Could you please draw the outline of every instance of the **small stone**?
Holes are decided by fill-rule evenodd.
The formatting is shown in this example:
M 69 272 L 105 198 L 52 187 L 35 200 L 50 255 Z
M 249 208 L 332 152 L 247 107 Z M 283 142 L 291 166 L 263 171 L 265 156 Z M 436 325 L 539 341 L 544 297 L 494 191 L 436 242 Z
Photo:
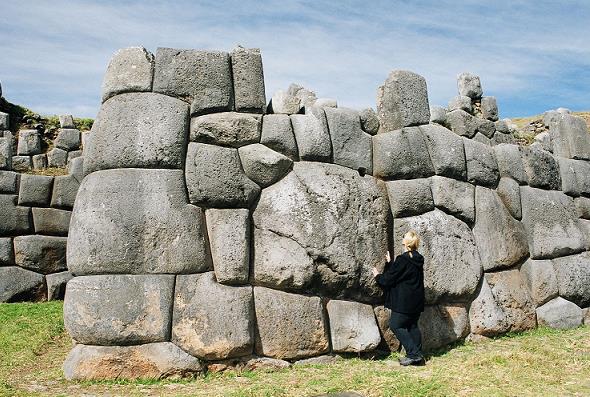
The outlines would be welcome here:
M 81 183 L 85 175 L 83 167 L 84 162 L 84 158 L 81 156 L 69 160 L 68 163 L 67 170 L 68 168 L 68 174 L 73 176 L 79 183 Z
M 57 137 L 54 142 L 56 147 L 68 151 L 76 150 L 80 148 L 81 142 L 81 134 L 79 130 L 75 129 L 67 129 L 63 128 L 59 130 Z
M 32 161 L 30 156 L 12 156 L 12 169 L 17 172 L 22 173 L 24 173 L 31 170 L 32 168 Z M 53 149 L 56 150 L 60 150 L 58 149 Z
M 271 102 L 272 112 L 275 114 L 286 114 L 290 115 L 299 113 L 301 106 L 301 100 L 295 96 L 290 95 L 286 92 L 282 90 L 278 90 L 272 97 Z
M 345 358 L 339 355 L 322 355 L 320 356 L 314 357 L 298 360 L 293 363 L 293 366 L 316 365 L 329 365 L 334 364 L 340 362 Z
M 51 167 L 61 168 L 66 167 L 67 163 L 67 151 L 59 148 L 54 148 L 48 152 L 47 151 L 47 156 L 48 166 Z
M 475 135 L 481 134 L 490 139 L 495 135 L 495 125 L 492 121 L 488 120 L 477 119 L 477 130 L 478 134 Z
M 435 123 L 441 125 L 445 125 L 446 123 L 446 119 L 448 111 L 446 108 L 439 106 L 432 106 L 430 109 L 430 121 L 431 123 Z
M 74 176 L 70 175 L 64 176 L 57 176 L 54 178 L 52 198 L 51 199 L 51 207 L 57 208 L 72 209 L 75 201 L 80 184 Z
M 461 95 L 453 98 L 449 101 L 448 106 L 448 111 L 461 110 L 462 110 L 468 113 L 473 113 L 473 109 L 472 105 L 471 98 L 467 96 L 461 96 Z
M 569 329 L 579 327 L 583 322 L 583 316 L 582 309 L 575 304 L 566 300 L 561 297 L 557 297 L 536 309 L 538 324 L 541 326 L 547 326 L 551 328 L 562 329 Z
M 13 152 L 12 137 L 0 137 L 0 170 L 11 170 L 13 167 L 13 155 L 12 157 Z
M 293 161 L 285 156 L 261 144 L 253 144 L 239 148 L 238 151 L 243 169 L 247 176 L 263 188 L 272 185 L 286 175 L 292 167 Z
M 46 275 L 47 291 L 47 301 L 56 300 L 63 300 L 65 295 L 66 287 L 68 281 L 72 279 L 73 275 L 67 271 L 56 273 Z
M 458 89 L 459 95 L 467 96 L 473 99 L 478 99 L 482 97 L 483 92 L 482 90 L 479 76 L 474 75 L 470 73 L 465 72 L 458 75 L 457 79 Z
M 0 130 L 8 130 L 10 129 L 9 120 L 9 114 L 2 112 L 0 112 Z M 1 86 L 0 88 L 0 98 L 1 96 Z
M 14 266 L 14 253 L 12 239 L 5 237 L 0 237 L 0 266 Z
M 473 138 L 476 134 L 479 123 L 478 119 L 470 114 L 462 110 L 458 109 L 447 113 L 445 125 L 456 134 L 468 138 Z
M 497 105 L 496 98 L 492 96 L 485 96 L 481 98 L 481 106 L 482 116 L 486 119 L 492 121 L 498 121 L 498 109 Z
M 58 117 L 61 129 L 72 129 L 76 128 L 74 122 L 72 115 L 59 115 Z
M 361 128 L 367 133 L 371 135 L 376 135 L 379 130 L 380 123 L 376 113 L 372 108 L 366 108 L 359 113 L 361 122 Z
M 32 161 L 33 169 L 38 170 L 46 169 L 48 165 L 47 155 L 45 154 L 38 154 L 33 156 L 32 157 Z
M 244 370 L 249 371 L 258 371 L 271 372 L 286 369 L 292 365 L 287 361 L 279 359 L 264 357 L 257 357 L 259 358 L 254 358 L 248 361 L 244 367 Z
M 233 147 L 240 147 L 249 144 L 260 142 L 262 116 L 246 113 L 226 112 L 218 113 L 199 116 L 191 118 L 190 135 L 190 140 L 193 141 Z

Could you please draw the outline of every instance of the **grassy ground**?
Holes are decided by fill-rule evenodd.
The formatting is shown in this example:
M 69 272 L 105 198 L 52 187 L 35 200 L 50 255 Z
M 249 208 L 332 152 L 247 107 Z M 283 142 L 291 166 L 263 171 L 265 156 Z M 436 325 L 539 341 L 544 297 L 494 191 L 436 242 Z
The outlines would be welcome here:
M 352 359 L 330 365 L 313 365 L 270 373 L 254 372 L 211 374 L 200 378 L 175 382 L 150 380 L 130 382 L 69 382 L 62 379 L 61 365 L 72 344 L 64 332 L 62 319 L 62 307 L 60 302 L 32 304 L 0 304 L 0 396 L 117 395 L 141 396 L 152 395 L 189 396 L 311 396 L 323 393 L 349 390 L 370 396 L 590 396 L 590 326 L 566 331 L 539 329 L 518 335 L 510 335 L 478 344 L 465 344 L 433 355 L 424 368 L 404 368 L 399 366 L 395 356 L 379 361 Z

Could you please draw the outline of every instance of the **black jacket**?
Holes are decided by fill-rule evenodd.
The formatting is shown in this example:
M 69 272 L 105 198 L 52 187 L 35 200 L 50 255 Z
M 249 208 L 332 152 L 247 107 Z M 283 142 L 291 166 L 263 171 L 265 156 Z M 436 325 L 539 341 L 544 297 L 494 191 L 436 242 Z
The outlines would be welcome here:
M 385 306 L 395 312 L 412 314 L 413 313 L 421 313 L 424 309 L 424 277 L 423 273 L 424 257 L 416 251 L 412 251 L 412 258 L 407 251 L 397 256 L 393 262 L 387 263 L 383 274 L 376 275 L 376 281 L 384 291 L 385 299 Z

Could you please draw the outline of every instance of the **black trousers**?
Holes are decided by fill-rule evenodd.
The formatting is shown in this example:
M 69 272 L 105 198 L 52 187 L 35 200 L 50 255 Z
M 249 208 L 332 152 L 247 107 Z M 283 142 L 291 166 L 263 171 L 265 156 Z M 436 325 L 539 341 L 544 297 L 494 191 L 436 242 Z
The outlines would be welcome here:
M 409 314 L 404 313 L 392 312 L 389 323 L 390 328 L 394 333 L 406 352 L 407 357 L 414 359 L 423 357 L 422 350 L 422 336 L 419 328 L 417 324 L 421 313 Z

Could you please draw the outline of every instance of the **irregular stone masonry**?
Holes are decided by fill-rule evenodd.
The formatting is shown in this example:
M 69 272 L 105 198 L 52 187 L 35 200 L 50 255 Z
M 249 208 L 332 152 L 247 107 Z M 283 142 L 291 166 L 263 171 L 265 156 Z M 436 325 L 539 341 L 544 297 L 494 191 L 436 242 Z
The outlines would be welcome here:
M 105 379 L 122 372 L 127 377 L 186 375 L 233 364 L 255 369 L 264 361 L 283 368 L 293 361 L 335 353 L 358 354 L 376 349 L 399 349 L 399 343 L 386 327 L 390 312 L 382 306 L 383 297 L 371 274 L 372 266 L 383 269 L 386 250 L 399 255 L 402 236 L 409 228 L 417 231 L 423 239 L 427 307 L 420 321 L 426 349 L 434 349 L 466 337 L 489 336 L 532 328 L 538 323 L 562 328 L 580 325 L 582 309 L 590 305 L 590 258 L 589 181 L 590 135 L 568 111 L 551 111 L 546 116 L 549 134 L 545 142 L 525 149 L 514 144 L 512 124 L 499 118 L 496 98 L 484 96 L 479 77 L 467 73 L 458 77 L 458 96 L 445 108 L 429 106 L 425 79 L 409 71 L 393 71 L 378 91 L 377 111 L 338 108 L 335 100 L 317 98 L 316 93 L 294 84 L 265 101 L 261 51 L 239 48 L 231 52 L 159 49 L 154 56 L 141 47 L 118 51 L 110 62 L 103 84 L 103 103 L 93 132 L 86 137 L 85 161 L 72 161 L 69 178 L 82 184 L 73 210 L 66 262 L 76 277 L 65 295 L 64 311 L 66 327 L 76 343 L 64 366 L 68 379 Z M 27 235 L 39 224 L 43 231 L 63 227 L 65 214 L 48 212 L 66 201 L 47 196 L 46 180 L 18 195 L 20 184 L 9 173 L 0 174 L 1 206 L 8 209 L 2 235 Z M 34 275 L 15 265 L 14 247 L 42 244 L 26 237 L 0 238 L 0 262 L 17 284 L 35 294 Z M 33 226 L 26 202 L 42 206 L 32 210 Z M 66 187 L 71 185 L 55 178 L 52 184 Z M 33 251 L 24 260 L 31 269 Z

